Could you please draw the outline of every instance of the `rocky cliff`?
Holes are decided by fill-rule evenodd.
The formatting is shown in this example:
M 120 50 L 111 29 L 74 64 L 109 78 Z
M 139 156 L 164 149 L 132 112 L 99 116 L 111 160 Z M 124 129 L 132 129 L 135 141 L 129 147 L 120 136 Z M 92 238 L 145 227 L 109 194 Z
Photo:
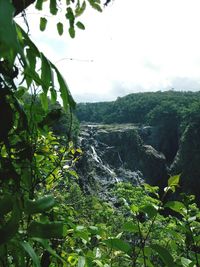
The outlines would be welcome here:
M 77 167 L 80 178 L 80 182 L 83 189 L 92 193 L 98 192 L 105 195 L 105 192 L 109 194 L 109 188 L 113 186 L 113 184 L 119 181 L 129 181 L 134 184 L 142 183 L 143 180 L 151 184 L 163 187 L 166 183 L 167 177 L 167 169 L 165 156 L 152 147 L 147 141 L 151 132 L 149 129 L 131 124 L 117 124 L 113 125 L 91 124 L 83 124 L 81 127 L 81 133 L 79 139 L 79 146 L 83 149 L 84 153 Z
M 174 160 L 174 161 L 170 167 L 170 173 L 173 174 L 181 173 L 181 187 L 182 191 L 187 192 L 196 196 L 197 201 L 200 205 L 200 119 L 188 125 L 185 130 L 181 138 L 180 143 L 180 147 Z

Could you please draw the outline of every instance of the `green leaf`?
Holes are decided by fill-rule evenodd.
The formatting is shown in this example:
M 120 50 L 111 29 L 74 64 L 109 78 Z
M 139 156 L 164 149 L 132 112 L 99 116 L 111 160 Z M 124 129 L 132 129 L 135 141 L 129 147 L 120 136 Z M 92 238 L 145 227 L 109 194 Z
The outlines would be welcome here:
M 49 195 L 34 201 L 35 200 L 26 200 L 25 203 L 25 210 L 26 214 L 32 215 L 31 214 L 39 213 L 50 210 L 55 204 L 55 198 L 51 195 Z
M 76 171 L 72 170 L 68 170 L 68 172 L 69 174 L 77 179 L 79 178 L 79 177 Z
M 175 192 L 177 186 L 178 187 L 179 185 L 180 175 L 176 175 L 171 177 L 168 179 L 168 186 L 164 188 L 164 191 L 167 192 L 170 190 L 172 190 L 172 192 Z
M 63 25 L 60 21 L 58 24 L 57 22 L 57 30 L 59 35 L 62 35 L 63 33 Z
M 180 175 L 176 175 L 171 177 L 168 179 L 168 186 L 170 187 L 174 186 L 178 186 L 180 178 Z
M 186 216 L 187 210 L 185 206 L 182 202 L 176 201 L 170 201 L 166 203 L 165 206 L 165 207 L 170 208 L 170 209 L 179 213 L 184 216 L 185 214 Z
M 129 232 L 134 233 L 138 232 L 138 226 L 132 222 L 130 221 L 131 222 L 126 222 L 123 226 L 123 230 Z
M 76 23 L 76 25 L 77 27 L 82 30 L 85 30 L 85 28 L 84 24 L 79 21 Z
M 36 63 L 36 56 L 33 52 L 33 49 L 30 48 L 26 50 L 26 53 L 28 60 L 29 65 L 32 70 L 35 71 Z
M 71 95 L 67 84 L 64 79 L 61 75 L 57 68 L 56 69 L 55 65 L 51 64 L 51 66 L 55 69 L 57 76 L 58 81 L 59 83 L 61 96 L 63 103 L 64 108 L 67 112 L 69 108 L 69 107 L 74 108 L 75 108 L 76 104 Z
M 44 53 L 40 53 L 36 46 L 34 44 L 20 26 L 16 26 L 21 30 L 22 35 L 24 39 L 24 45 L 29 47 L 29 49 L 27 49 L 27 56 L 30 64 L 24 69 L 24 72 L 27 83 L 28 88 L 29 87 L 33 80 L 38 84 L 36 85 L 41 85 L 43 89 L 43 91 L 47 93 L 49 85 L 52 83 L 53 75 L 53 73 L 51 69 L 51 65 L 50 63 L 43 54 Z M 35 70 L 36 60 L 37 56 L 42 62 L 42 78 L 40 78 L 38 74 Z
M 50 12 L 52 15 L 56 15 L 58 11 L 57 4 L 56 0 L 50 0 Z
M 52 87 L 50 88 L 51 96 L 51 101 L 54 105 L 56 102 L 57 98 L 57 94 L 56 90 Z
M 146 213 L 149 217 L 150 218 L 152 218 L 156 216 L 158 212 L 158 207 L 154 205 L 150 204 L 145 204 L 147 205 L 143 205 L 142 208 L 141 206 L 139 210 L 142 212 Z
M 75 253 L 74 255 L 70 255 L 67 260 L 68 260 L 68 261 L 70 264 L 70 266 L 76 266 L 76 265 L 78 261 L 78 257 Z
M 46 239 L 37 238 L 33 238 L 34 241 L 35 239 L 35 241 L 40 243 L 45 249 L 47 251 L 53 256 L 58 259 L 62 262 L 66 262 L 55 252 L 57 251 L 53 250 L 49 244 L 49 241 Z
M 55 70 L 60 88 L 61 97 L 63 101 L 63 106 L 67 112 L 69 107 L 74 108 L 75 108 L 76 105 L 71 95 L 68 87 L 67 84 L 54 64 L 52 64 L 49 60 L 48 63 L 45 63 L 45 57 L 41 52 L 40 54 L 37 48 L 30 39 L 26 33 L 22 30 L 20 26 L 17 26 L 21 29 L 23 36 L 26 45 L 30 47 L 32 51 L 32 55 L 36 58 L 37 57 L 41 58 L 41 54 L 42 55 L 44 66 L 48 68 L 47 64 L 50 64 L 51 78 L 51 85 L 53 86 L 54 81 L 52 80 L 54 79 L 53 74 L 53 69 Z M 43 81 L 32 67 L 31 66 L 26 68 L 24 72 L 28 81 L 30 81 L 30 78 L 43 87 L 43 91 L 46 92 L 48 91 L 47 84 L 47 82 Z M 54 96 L 55 98 L 55 93 Z
M 25 93 L 25 91 L 26 93 L 28 89 L 27 88 L 23 86 L 19 86 L 17 89 L 16 93 L 15 91 L 15 96 L 19 99 L 23 98 L 22 97 Z
M 108 239 L 103 241 L 103 243 L 104 243 L 110 248 L 115 249 L 113 250 L 118 250 L 122 251 L 126 253 L 129 253 L 131 251 L 131 247 L 130 244 L 120 239 L 114 238 L 110 239 Z
M 87 241 L 89 241 L 89 237 L 90 233 L 86 230 L 84 226 L 77 226 L 75 230 L 75 236 L 79 237 L 84 240 Z
M 75 38 L 75 31 L 74 27 L 70 27 L 69 30 L 68 30 L 71 38 Z
M 73 11 L 71 7 L 69 7 L 68 6 L 67 11 L 66 15 L 65 15 L 68 20 L 69 20 L 70 26 L 73 26 L 74 24 L 75 17 Z
M 31 40 L 25 31 L 17 24 L 16 26 L 21 33 L 23 38 L 24 44 L 27 48 L 28 46 L 30 50 L 31 48 L 32 54 L 33 55 L 35 56 L 33 57 L 40 57 L 40 53 L 38 49 L 35 45 Z
M 0 245 L 1 245 L 8 242 L 8 241 L 14 237 L 17 232 L 19 227 L 19 223 L 21 215 L 21 212 L 19 208 L 17 203 L 16 202 L 13 208 L 11 217 L 9 221 L 4 225 L 0 228 Z
M 35 7 L 36 9 L 41 10 L 42 10 L 43 0 L 37 0 Z
M 173 257 L 171 255 L 167 249 L 159 245 L 155 244 L 154 244 L 150 246 L 153 250 L 157 252 L 162 260 L 166 266 L 170 267 L 174 267 L 175 266 Z
M 88 0 L 89 4 L 90 2 L 91 7 L 100 12 L 102 12 L 102 9 L 100 5 L 93 0 Z
M 133 203 L 130 207 L 131 211 L 134 213 L 138 212 L 139 208 L 135 205 Z
M 45 112 L 46 111 L 48 110 L 48 98 L 46 94 L 45 93 L 41 93 L 39 96 L 41 101 L 42 106 Z
M 5 196 L 1 199 L 0 200 L 0 213 L 1 217 L 3 216 L 12 210 L 13 206 L 13 200 L 11 195 L 7 195 Z
M 51 68 L 51 66 L 49 60 L 45 57 L 43 53 L 40 53 L 41 63 L 42 63 L 41 70 L 41 79 L 45 85 L 45 87 L 43 87 L 43 90 L 46 95 L 48 91 L 48 89 L 50 86 L 52 80 L 52 76 L 53 74 Z
M 40 30 L 43 31 L 46 29 L 47 21 L 47 19 L 43 17 L 41 17 L 40 20 Z
M 20 50 L 19 42 L 18 42 L 16 29 L 15 26 L 13 19 L 14 13 L 14 8 L 10 1 L 6 0 L 1 0 L 0 3 L 0 47 L 1 57 L 5 56 L 6 59 L 10 61 L 11 65 L 13 63 L 16 55 Z
M 183 267 L 190 267 L 192 262 L 191 260 L 183 257 L 181 257 L 181 262 Z
M 99 267 L 104 267 L 105 265 L 99 260 L 95 260 L 92 262 L 97 263 L 95 264 Z
M 28 254 L 31 258 L 35 267 L 39 267 L 41 266 L 40 264 L 40 260 L 38 256 L 36 254 L 34 250 L 31 245 L 27 242 L 20 242 L 20 244 Z
M 31 237 L 36 237 L 44 239 L 55 238 L 62 238 L 64 235 L 64 226 L 62 222 L 45 222 L 47 223 L 36 222 L 32 221 L 28 229 L 28 235 Z
M 78 6 L 75 11 L 75 16 L 77 17 L 81 15 L 82 15 L 86 8 L 86 3 L 84 0 L 82 4 L 80 8 L 80 6 Z
M 85 258 L 86 257 L 80 256 L 79 256 L 78 261 L 78 267 L 84 267 L 85 265 L 85 261 L 86 263 Z

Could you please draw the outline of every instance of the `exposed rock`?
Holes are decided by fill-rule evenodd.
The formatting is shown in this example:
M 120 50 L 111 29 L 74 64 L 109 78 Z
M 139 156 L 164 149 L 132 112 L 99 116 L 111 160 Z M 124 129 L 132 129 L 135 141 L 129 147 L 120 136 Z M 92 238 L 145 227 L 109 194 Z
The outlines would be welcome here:
M 141 171 L 142 171 L 146 181 L 151 184 L 153 185 L 157 185 L 161 187 L 165 186 L 166 184 L 167 179 L 168 175 L 167 174 L 166 163 L 166 159 L 164 155 L 153 148 L 152 146 L 148 145 L 143 145 L 144 152 L 142 153 L 141 158 Z
M 200 124 L 198 120 L 197 122 L 193 123 L 190 124 L 186 129 L 182 136 L 180 143 L 180 148 L 170 169 L 171 173 L 174 174 L 181 173 L 181 186 L 183 191 L 195 194 L 198 203 L 200 203 L 200 196 L 199 192 L 200 188 L 200 137 L 199 139 L 200 133 Z
M 80 178 L 81 186 L 86 190 L 92 193 L 97 192 L 104 195 L 109 192 L 109 188 L 114 186 L 112 185 L 119 181 L 129 181 L 134 184 L 139 184 L 143 179 L 154 185 L 156 184 L 162 186 L 166 181 L 167 175 L 165 158 L 163 154 L 155 150 L 152 146 L 144 144 L 138 133 L 139 129 L 139 126 L 129 124 L 117 125 L 95 125 L 82 125 L 82 129 L 80 137 L 80 145 L 84 152 L 83 156 L 77 167 Z
M 143 126 L 138 129 L 138 132 L 141 138 L 145 144 L 150 145 L 156 149 L 157 151 L 162 152 L 165 156 L 167 164 L 170 165 L 173 161 L 176 155 L 179 145 L 179 138 L 178 133 L 176 127 L 175 129 L 167 130 L 162 127 L 156 126 Z

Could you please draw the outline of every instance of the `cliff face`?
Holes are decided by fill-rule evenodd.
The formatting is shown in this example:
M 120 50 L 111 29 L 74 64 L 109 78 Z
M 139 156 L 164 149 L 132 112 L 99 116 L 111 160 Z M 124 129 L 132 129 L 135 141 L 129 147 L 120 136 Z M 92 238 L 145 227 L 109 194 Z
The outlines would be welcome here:
M 140 136 L 143 131 L 140 127 L 131 124 L 109 125 L 94 125 L 82 125 L 82 127 L 80 138 L 80 146 L 84 152 L 83 156 L 77 167 L 82 187 L 86 190 L 94 192 L 97 191 L 104 193 L 108 187 L 112 187 L 113 183 L 120 181 L 129 181 L 135 184 L 139 183 L 143 180 L 153 185 L 158 185 L 162 187 L 166 185 L 167 175 L 166 160 L 164 155 L 156 150 L 150 145 L 145 144 Z
M 195 121 L 197 122 L 192 123 L 186 127 L 185 132 L 184 132 L 180 141 L 180 147 L 174 161 L 170 168 L 170 172 L 173 174 L 181 173 L 181 188 L 184 192 L 188 192 L 195 195 L 198 203 L 200 203 L 200 196 L 199 192 L 200 188 L 200 121 Z

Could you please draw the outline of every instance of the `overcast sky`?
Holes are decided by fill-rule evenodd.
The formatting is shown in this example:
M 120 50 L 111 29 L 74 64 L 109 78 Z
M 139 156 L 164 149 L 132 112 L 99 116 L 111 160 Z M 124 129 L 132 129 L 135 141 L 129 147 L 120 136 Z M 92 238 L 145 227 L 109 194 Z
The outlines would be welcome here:
M 31 38 L 39 48 L 58 68 L 65 78 L 70 88 L 72 94 L 77 102 L 92 102 L 99 101 L 114 100 L 119 96 L 123 96 L 129 93 L 150 91 L 165 90 L 173 88 L 176 90 L 200 90 L 200 0 L 116 0 L 100 13 L 90 9 L 80 20 L 87 26 L 85 31 L 77 30 L 75 39 L 70 39 L 66 26 L 64 35 L 60 38 L 56 31 L 56 23 L 61 19 L 61 15 L 54 18 L 48 17 L 47 31 L 41 33 L 39 30 L 39 16 L 38 11 L 33 8 L 28 9 L 27 14 L 30 30 Z M 45 14 L 48 15 L 47 9 Z

